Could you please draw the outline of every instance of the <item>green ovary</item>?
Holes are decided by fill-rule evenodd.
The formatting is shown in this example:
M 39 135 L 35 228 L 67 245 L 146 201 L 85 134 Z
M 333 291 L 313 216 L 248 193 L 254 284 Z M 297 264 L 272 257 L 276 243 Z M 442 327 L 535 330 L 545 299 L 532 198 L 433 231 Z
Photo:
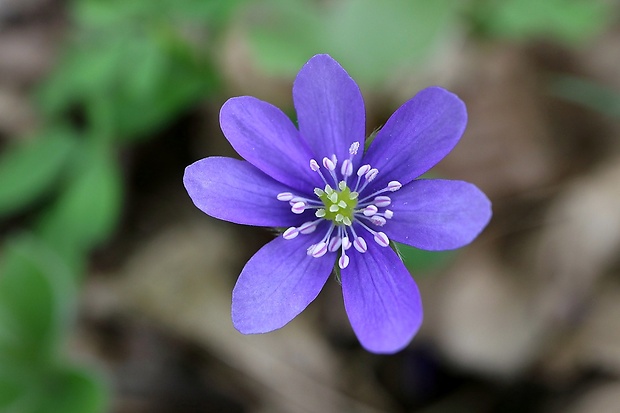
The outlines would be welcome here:
M 323 191 L 316 187 L 315 193 L 322 201 L 325 207 L 316 211 L 316 216 L 322 218 L 333 221 L 336 225 L 352 225 L 354 211 L 358 201 L 358 193 L 351 191 L 344 181 L 341 181 L 338 186 L 338 190 L 334 190 L 328 184 Z

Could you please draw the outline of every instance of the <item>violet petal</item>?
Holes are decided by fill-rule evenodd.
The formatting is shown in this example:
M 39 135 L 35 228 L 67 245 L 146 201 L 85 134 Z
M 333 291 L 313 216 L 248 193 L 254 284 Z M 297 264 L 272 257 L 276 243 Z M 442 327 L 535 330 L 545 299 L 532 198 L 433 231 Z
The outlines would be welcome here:
M 277 193 L 291 191 L 289 188 L 271 178 L 247 162 L 225 157 L 210 157 L 198 161 L 186 167 L 183 179 L 184 185 L 193 202 L 200 210 L 213 217 L 240 224 L 260 226 L 283 227 L 302 223 L 304 218 L 291 212 L 289 203 L 276 200 Z
M 281 236 L 262 247 L 246 264 L 239 277 L 232 293 L 232 317 L 235 328 L 245 334 L 265 333 L 282 327 L 299 314 L 316 298 L 332 271 L 335 258 L 334 252 L 317 259 L 307 255 L 307 248 L 314 243 L 318 243 L 324 234 L 319 228 L 315 233 L 290 240 L 286 240 Z
M 390 181 L 397 180 L 404 185 L 431 169 L 452 150 L 459 140 L 466 126 L 467 116 L 465 105 L 455 94 L 439 87 L 430 87 L 421 91 L 394 112 L 372 142 L 363 161 L 380 170 L 377 179 L 369 186 L 370 190 L 380 189 Z
M 393 216 L 382 229 L 392 240 L 410 245 L 417 248 L 428 250 L 445 250 L 459 248 L 469 243 L 484 229 L 491 217 L 491 204 L 488 198 L 474 185 L 468 182 L 447 180 L 415 180 L 391 195 L 392 203 L 388 208 L 393 211 Z
M 363 152 L 365 133 L 365 111 L 363 99 L 359 88 L 355 82 L 339 64 L 328 55 L 316 55 L 305 64 L 298 74 L 293 86 L 293 98 L 298 118 L 299 129 L 302 136 L 309 144 L 319 162 L 324 157 L 331 157 L 334 153 L 340 163 L 349 157 L 349 148 L 353 142 L 359 142 L 360 150 L 354 159 L 359 160 Z
M 290 119 L 278 108 L 268 103 L 249 96 L 230 98 L 222 107 L 220 113 L 220 126 L 225 136 L 233 147 L 243 158 L 262 171 L 276 180 L 299 191 L 307 191 L 321 185 L 322 181 L 308 166 L 312 155 L 307 143 L 302 140 L 297 130 Z
M 420 294 L 415 282 L 402 262 L 391 248 L 380 246 L 371 240 L 366 253 L 351 253 L 349 266 L 342 270 L 341 275 L 344 303 L 352 327 L 362 346 L 369 351 L 377 353 L 394 353 L 406 347 L 418 330 L 422 322 L 423 312 Z

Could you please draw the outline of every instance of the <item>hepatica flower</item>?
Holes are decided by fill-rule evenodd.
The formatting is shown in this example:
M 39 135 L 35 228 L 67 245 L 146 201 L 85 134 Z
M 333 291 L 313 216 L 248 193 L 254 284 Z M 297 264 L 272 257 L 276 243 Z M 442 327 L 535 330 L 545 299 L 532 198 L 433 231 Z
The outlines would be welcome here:
M 345 308 L 354 331 L 363 347 L 376 353 L 393 353 L 405 347 L 420 328 L 423 315 L 420 293 L 413 279 L 393 248 L 392 240 L 426 250 L 444 250 L 458 248 L 471 242 L 487 224 L 491 215 L 490 202 L 482 192 L 469 182 L 435 179 L 417 179 L 447 155 L 457 143 L 465 129 L 467 118 L 465 106 L 457 96 L 439 87 L 424 89 L 398 109 L 389 119 L 365 151 L 365 107 L 359 88 L 343 68 L 328 55 L 316 55 L 303 66 L 293 85 L 293 98 L 298 120 L 298 129 L 282 111 L 268 103 L 249 96 L 231 98 L 221 108 L 220 125 L 225 136 L 244 161 L 223 157 L 207 157 L 185 168 L 184 184 L 195 205 L 209 216 L 240 224 L 280 228 L 281 234 L 258 251 L 245 265 L 232 292 L 232 318 L 234 326 L 242 333 L 265 333 L 284 326 L 308 306 L 317 296 L 336 266 L 339 271 Z

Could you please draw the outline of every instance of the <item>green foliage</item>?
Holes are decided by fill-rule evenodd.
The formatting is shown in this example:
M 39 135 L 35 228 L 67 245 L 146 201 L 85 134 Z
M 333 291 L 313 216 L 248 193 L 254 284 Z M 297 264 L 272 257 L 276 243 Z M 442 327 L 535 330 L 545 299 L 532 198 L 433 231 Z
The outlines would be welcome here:
M 75 140 L 68 130 L 61 129 L 43 131 L 40 135 L 14 144 L 3 153 L 0 159 L 0 217 L 5 216 L 27 206 L 42 195 L 51 191 L 58 179 L 68 158 L 75 146 Z
M 76 292 L 73 274 L 57 255 L 43 243 L 30 236 L 20 236 L 6 243 L 0 265 L 0 366 L 0 411 L 20 413 L 91 413 L 104 412 L 105 386 L 91 374 L 69 365 L 60 358 L 58 352 L 63 337 L 70 324 L 71 315 L 74 310 Z
M 84 142 L 80 157 L 74 159 L 71 170 L 71 175 L 65 184 L 62 192 L 52 207 L 43 214 L 38 226 L 39 234 L 51 245 L 66 258 L 72 261 L 75 257 L 85 253 L 108 237 L 113 230 L 120 212 L 122 201 L 122 182 L 119 169 L 110 149 L 95 140 Z
M 620 118 L 620 91 L 616 91 L 595 82 L 571 76 L 555 76 L 550 83 L 550 89 L 553 94 L 561 98 L 584 106 L 596 111 L 615 118 Z
M 595 34 L 605 27 L 610 20 L 612 13 L 610 2 L 603 0 L 478 0 L 473 3 L 471 14 L 478 31 L 489 37 L 503 37 L 521 40 L 533 37 L 548 36 L 569 43 L 577 43 Z
M 454 251 L 430 251 L 422 250 L 403 244 L 394 242 L 394 245 L 396 250 L 408 269 L 417 277 L 421 274 L 423 275 L 432 271 L 440 269 L 450 263 L 454 257 L 455 253 Z
M 89 127 L 105 129 L 112 137 L 122 140 L 141 138 L 171 119 L 187 106 L 215 90 L 218 84 L 218 77 L 210 56 L 210 43 L 205 42 L 213 37 L 212 27 L 218 27 L 231 13 L 239 1 L 162 0 L 155 2 L 143 0 L 123 1 L 82 0 L 75 3 L 74 16 L 78 29 L 58 68 L 41 90 L 40 100 L 43 110 L 50 116 L 58 116 L 75 107 L 84 107 Z
M 281 75 L 293 75 L 309 57 L 317 53 L 329 53 L 347 67 L 355 78 L 364 83 L 377 83 L 383 81 L 399 67 L 414 64 L 427 57 L 436 45 L 440 37 L 455 21 L 464 3 L 456 0 L 439 0 L 431 2 L 422 0 L 388 0 L 379 2 L 371 0 L 347 0 L 328 6 L 320 7 L 315 3 L 304 0 L 272 0 L 259 4 L 264 18 L 250 28 L 250 43 L 259 62 L 268 72 Z

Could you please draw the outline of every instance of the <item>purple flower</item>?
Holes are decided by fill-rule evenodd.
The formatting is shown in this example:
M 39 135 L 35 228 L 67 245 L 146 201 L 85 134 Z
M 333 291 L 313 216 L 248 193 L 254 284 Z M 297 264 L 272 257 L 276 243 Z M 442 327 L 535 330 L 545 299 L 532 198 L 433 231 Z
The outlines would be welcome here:
M 230 98 L 221 109 L 220 122 L 224 135 L 245 161 L 222 157 L 208 157 L 185 168 L 184 184 L 195 205 L 209 216 L 240 224 L 283 228 L 282 234 L 259 250 L 243 268 L 232 294 L 232 318 L 235 328 L 246 334 L 270 332 L 287 324 L 314 300 L 331 274 L 335 264 L 339 268 L 345 308 L 354 331 L 363 347 L 376 353 L 393 353 L 405 347 L 420 328 L 423 315 L 419 291 L 409 272 L 389 244 L 394 241 L 427 250 L 444 250 L 458 248 L 471 242 L 487 224 L 491 215 L 490 201 L 472 184 L 460 181 L 416 179 L 444 158 L 458 142 L 466 126 L 467 116 L 464 104 L 457 96 L 439 87 L 424 89 L 398 109 L 390 118 L 365 153 L 365 107 L 359 88 L 343 68 L 328 55 L 317 55 L 308 61 L 298 74 L 293 87 L 293 97 L 298 119 L 299 130 L 282 111 L 270 104 L 249 96 Z

